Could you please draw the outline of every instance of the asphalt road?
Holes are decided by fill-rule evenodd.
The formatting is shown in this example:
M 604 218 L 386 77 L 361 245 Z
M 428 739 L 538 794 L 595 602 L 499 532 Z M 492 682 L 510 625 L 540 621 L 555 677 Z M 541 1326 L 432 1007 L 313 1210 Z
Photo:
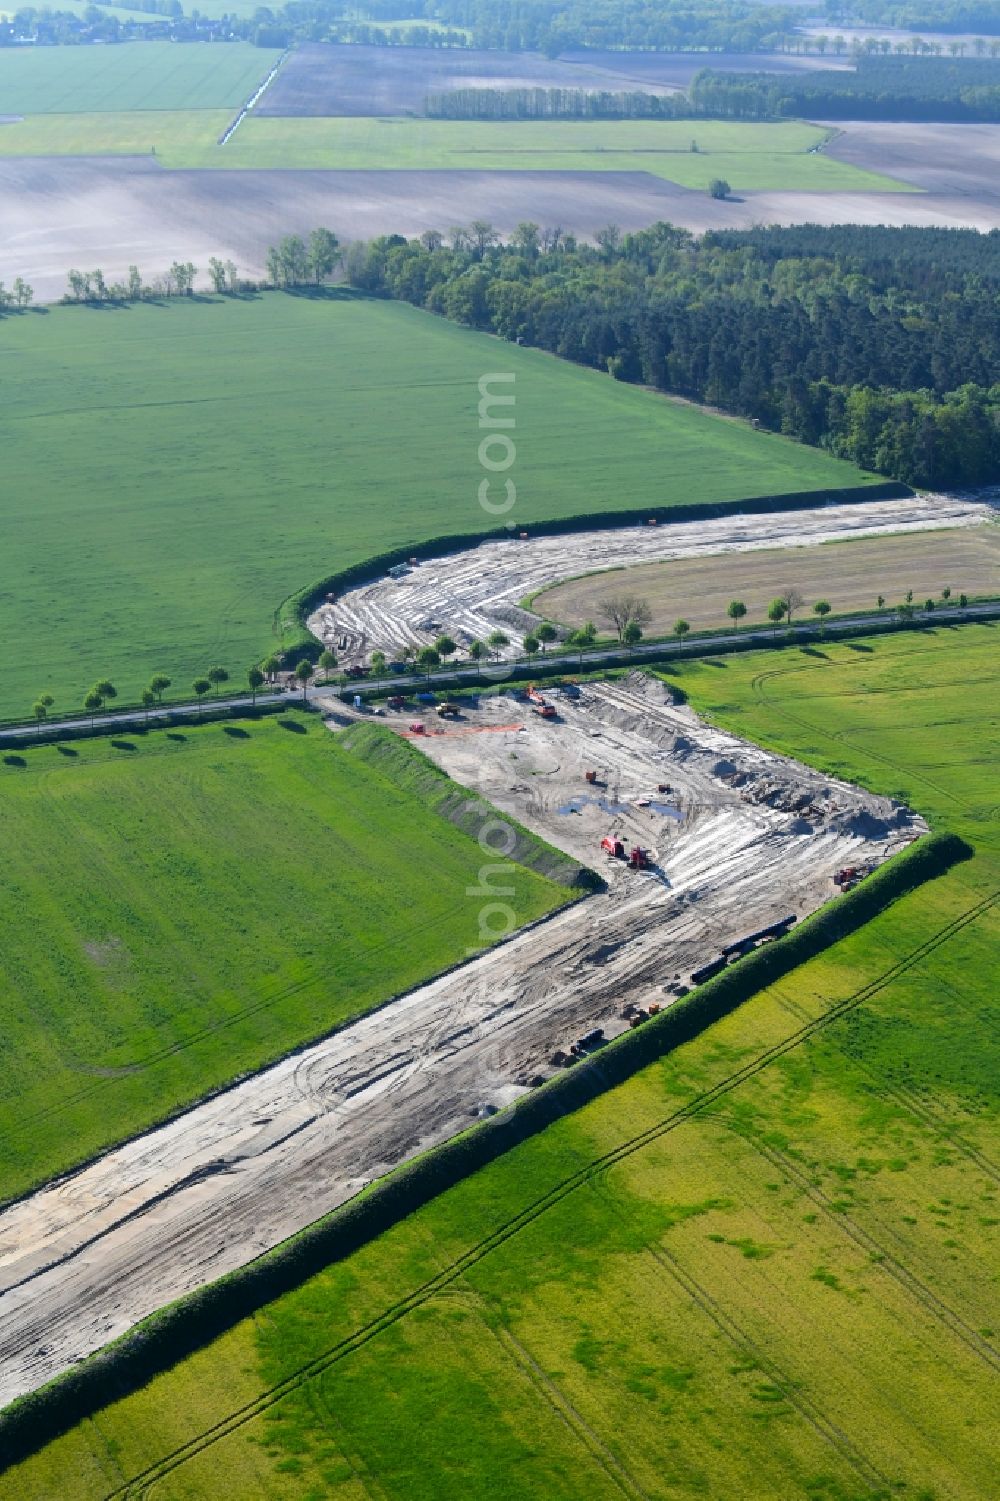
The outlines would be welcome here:
M 530 675 L 542 677 L 657 660 L 710 655 L 749 643 L 770 644 L 777 633 L 771 628 L 751 628 L 694 639 L 689 646 L 662 641 L 643 643 L 633 648 L 604 648 L 529 661 L 525 658 L 437 671 L 424 678 L 417 672 L 341 685 L 312 686 L 305 690 L 281 691 L 214 698 L 204 704 L 182 703 L 151 709 L 124 710 L 97 716 L 92 727 L 90 715 L 46 720 L 41 730 L 47 737 L 64 732 L 77 736 L 103 733 L 117 729 L 203 717 L 217 717 L 223 709 L 227 715 L 257 707 L 350 696 L 356 692 L 370 694 L 375 687 L 380 695 L 392 692 L 496 684 Z M 796 642 L 831 639 L 869 629 L 882 630 L 890 617 L 876 612 L 821 626 L 812 622 L 792 626 Z M 914 625 L 932 625 L 1000 618 L 1000 603 L 989 602 L 961 607 L 938 607 L 932 614 L 916 611 Z M 39 735 L 38 727 L 31 723 L 0 729 L 0 746 L 31 742 Z M 788 626 L 777 628 L 783 639 L 787 637 Z

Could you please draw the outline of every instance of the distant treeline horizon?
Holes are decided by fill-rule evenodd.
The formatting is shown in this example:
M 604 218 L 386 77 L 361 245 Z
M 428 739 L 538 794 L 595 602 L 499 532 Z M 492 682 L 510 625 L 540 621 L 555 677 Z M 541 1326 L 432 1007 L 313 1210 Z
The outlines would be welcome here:
M 156 19 L 135 22 L 115 12 L 109 0 L 76 11 L 62 10 L 55 6 L 22 6 L 0 23 L 0 46 L 35 41 L 48 44 L 130 40 L 247 40 L 261 46 L 282 48 L 297 42 L 327 41 L 392 46 L 446 46 L 542 53 L 551 58 L 574 51 L 774 53 L 784 51 L 851 51 L 851 43 L 843 37 L 815 38 L 799 30 L 803 11 L 787 3 L 758 4 L 751 0 L 541 0 L 369 0 L 361 9 L 349 0 L 290 0 L 284 5 L 258 6 L 252 15 L 203 15 L 192 0 L 137 0 L 133 8 Z M 825 13 L 833 29 L 859 25 L 1000 37 L 1000 0 L 944 0 L 931 6 L 916 0 L 826 0 Z M 889 47 L 889 41 L 874 39 L 859 49 Z

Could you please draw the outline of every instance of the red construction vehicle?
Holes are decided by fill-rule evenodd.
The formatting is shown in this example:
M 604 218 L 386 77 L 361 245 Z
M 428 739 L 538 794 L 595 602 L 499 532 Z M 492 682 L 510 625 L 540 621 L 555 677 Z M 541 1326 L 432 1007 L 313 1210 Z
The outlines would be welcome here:
M 629 856 L 629 867 L 636 870 L 649 868 L 649 852 L 640 846 L 636 845 L 632 847 Z
M 387 700 L 387 704 L 390 709 L 397 710 L 404 708 L 404 697 L 397 695 L 392 695 Z
M 531 705 L 534 712 L 545 719 L 552 719 L 556 717 L 556 710 L 537 689 L 534 685 L 530 685 L 527 690 L 527 698 Z
M 601 842 L 601 849 L 613 858 L 626 859 L 626 852 L 624 842 L 618 837 L 613 835 L 609 835 L 604 837 Z
M 419 722 L 414 722 L 409 725 L 409 732 L 415 735 L 423 735 L 425 732 L 425 723 L 417 721 Z

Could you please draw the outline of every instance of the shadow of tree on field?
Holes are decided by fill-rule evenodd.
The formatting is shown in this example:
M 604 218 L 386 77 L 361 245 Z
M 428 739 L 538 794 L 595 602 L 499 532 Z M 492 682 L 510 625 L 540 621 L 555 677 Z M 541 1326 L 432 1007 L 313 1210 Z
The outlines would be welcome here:
M 302 285 L 280 288 L 286 295 L 305 300 L 338 302 L 376 300 L 368 293 L 359 289 L 339 284 L 335 286 Z

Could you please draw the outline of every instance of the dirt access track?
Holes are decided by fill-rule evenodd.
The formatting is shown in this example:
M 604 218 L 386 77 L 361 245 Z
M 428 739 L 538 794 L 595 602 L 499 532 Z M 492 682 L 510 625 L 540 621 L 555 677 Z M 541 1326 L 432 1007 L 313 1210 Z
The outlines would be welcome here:
M 422 562 L 398 580 L 383 576 L 319 607 L 307 622 L 312 633 L 335 650 L 344 665 L 362 661 L 376 648 L 393 658 L 405 647 L 419 648 L 446 631 L 461 647 L 500 628 L 511 639 L 506 655 L 520 654 L 524 638 L 539 622 L 539 617 L 520 608 L 517 601 L 558 581 L 601 570 L 674 559 L 780 547 L 807 546 L 865 536 L 980 525 L 996 516 L 987 503 L 936 494 L 895 501 L 872 501 L 759 514 L 744 514 L 675 523 L 545 535 L 523 541 L 516 529 L 509 540 L 485 542 L 470 550 Z M 611 582 L 615 590 L 628 586 L 628 575 L 616 574 Z M 872 586 L 872 604 L 882 581 L 875 579 Z
M 556 1070 L 556 1056 L 596 1026 L 609 1037 L 627 1027 L 622 1004 L 668 1006 L 682 983 L 727 945 L 778 919 L 802 916 L 834 896 L 833 872 L 844 864 L 878 863 L 925 830 L 923 821 L 896 802 L 877 798 L 705 725 L 689 708 L 672 705 L 663 683 L 634 673 L 625 683 L 592 686 L 558 698 L 558 718 L 545 721 L 513 697 L 490 698 L 439 733 L 419 738 L 425 751 L 457 779 L 576 858 L 603 871 L 608 887 L 412 992 L 0 1213 L 0 1406 L 47 1382 L 166 1303 L 251 1259 L 342 1203 L 403 1159 L 447 1139 Z M 471 892 L 487 934 L 517 923 L 517 913 L 503 913 L 505 825 L 486 807 L 490 830 L 481 891 Z M 612 832 L 651 851 L 652 869 L 637 872 L 600 851 L 600 840 Z M 404 733 L 412 713 L 382 722 Z M 331 703 L 340 726 L 351 718 Z

